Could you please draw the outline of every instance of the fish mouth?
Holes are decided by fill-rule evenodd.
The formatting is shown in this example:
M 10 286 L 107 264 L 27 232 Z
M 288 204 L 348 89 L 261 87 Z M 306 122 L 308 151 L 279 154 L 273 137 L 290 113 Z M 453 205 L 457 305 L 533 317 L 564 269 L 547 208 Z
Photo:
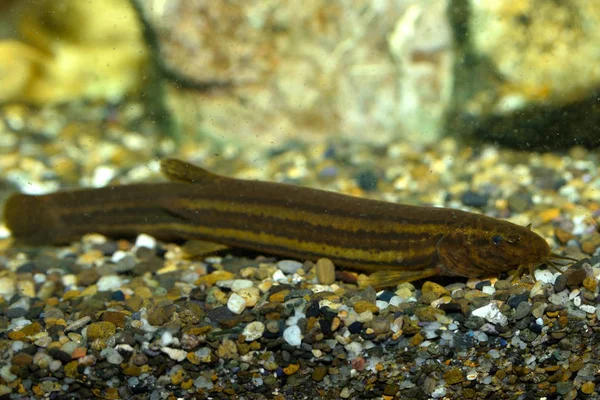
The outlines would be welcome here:
M 564 272 L 560 268 L 555 262 L 560 261 L 571 261 L 570 264 L 561 265 L 561 267 L 567 266 L 568 269 L 574 262 L 580 261 L 576 259 L 568 256 L 563 256 L 553 252 L 550 252 L 550 254 L 539 262 L 526 264 L 515 265 L 515 268 L 517 268 L 517 272 L 513 275 L 512 281 L 519 277 L 523 274 L 524 269 L 527 268 L 531 277 L 535 280 L 535 270 L 543 265 L 545 265 L 550 269 L 561 274 Z

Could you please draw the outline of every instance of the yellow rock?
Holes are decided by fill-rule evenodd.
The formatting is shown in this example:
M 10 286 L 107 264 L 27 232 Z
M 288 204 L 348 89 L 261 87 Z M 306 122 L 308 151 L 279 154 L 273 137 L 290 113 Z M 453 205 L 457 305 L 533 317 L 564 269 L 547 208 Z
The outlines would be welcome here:
M 142 373 L 142 368 L 138 366 L 132 365 L 128 365 L 123 369 L 123 373 L 128 376 L 133 376 L 137 377 L 141 375 Z
M 25 13 L 19 25 L 19 32 L 25 41 L 0 41 L 0 85 L 3 89 L 0 95 L 0 102 L 14 100 L 41 103 L 63 102 L 80 98 L 116 100 L 140 87 L 144 75 L 143 71 L 147 56 L 146 47 L 142 40 L 140 25 L 129 2 L 125 0 L 110 0 L 82 2 L 77 0 L 43 0 L 25 8 Z
M 17 289 L 21 296 L 32 297 L 36 296 L 35 295 L 35 286 L 34 282 L 27 280 L 23 280 L 25 281 L 21 281 L 17 282 Z
M 175 373 L 171 375 L 171 383 L 174 385 L 180 385 L 183 381 L 186 376 L 185 370 L 183 368 L 179 368 Z
M 285 298 L 290 292 L 290 290 L 281 290 L 271 295 L 268 300 L 271 302 L 276 303 L 283 303 L 283 302 Z
M 560 216 L 561 212 L 560 208 L 549 208 L 538 213 L 538 217 L 541 219 L 542 223 L 548 223 L 557 218 Z
M 364 301 L 359 301 L 355 303 L 353 307 L 356 312 L 360 314 L 361 313 L 367 311 L 374 313 L 379 311 L 379 309 L 375 304 L 362 300 Z
M 189 379 L 181 383 L 181 387 L 182 389 L 186 390 L 190 389 L 193 385 L 194 381 L 193 379 Z
M 81 296 L 84 297 L 90 297 L 97 293 L 97 286 L 95 285 L 91 285 L 86 288 L 81 292 Z
M 78 361 L 71 361 L 64 366 L 64 371 L 66 376 L 70 378 L 76 378 L 78 374 L 77 369 L 78 365 Z
M 87 335 L 89 340 L 103 339 L 104 340 L 115 334 L 116 330 L 116 326 L 112 323 L 108 321 L 103 321 L 90 324 L 87 329 Z
M 203 284 L 207 286 L 213 286 L 217 282 L 223 280 L 227 280 L 232 279 L 236 276 L 232 273 L 227 271 L 221 270 L 217 270 L 205 276 L 199 278 L 195 283 L 198 285 Z
M 443 296 L 449 296 L 450 294 L 448 290 L 442 286 L 436 283 L 429 281 L 428 281 L 423 284 L 422 290 L 423 296 L 429 295 L 434 296 L 435 300 Z
M 63 301 L 68 301 L 68 300 L 76 298 L 80 296 L 80 292 L 77 290 L 69 290 L 71 291 L 67 291 L 63 296 Z
M 587 395 L 589 395 L 593 393 L 595 389 L 595 383 L 593 382 L 585 382 L 581 387 L 581 392 Z
M 283 372 L 287 375 L 292 375 L 298 371 L 300 366 L 299 364 L 289 364 L 287 367 L 283 368 Z

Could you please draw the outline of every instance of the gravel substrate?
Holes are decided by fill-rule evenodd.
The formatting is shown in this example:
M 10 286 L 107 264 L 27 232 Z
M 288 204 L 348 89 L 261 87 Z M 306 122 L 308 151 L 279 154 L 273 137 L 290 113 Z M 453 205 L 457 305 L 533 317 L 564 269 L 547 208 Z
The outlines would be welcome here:
M 442 278 L 403 284 L 378 292 L 356 286 L 357 273 L 339 268 L 326 259 L 313 263 L 229 250 L 206 256 L 194 256 L 192 244 L 160 242 L 145 234 L 128 240 L 90 234 L 66 247 L 11 247 L 8 231 L 0 230 L 0 399 L 43 398 L 167 399 L 188 398 L 291 399 L 327 398 L 440 399 L 595 399 L 600 378 L 599 318 L 600 238 L 596 225 L 600 207 L 600 185 L 597 155 L 576 147 L 565 154 L 523 153 L 487 147 L 473 150 L 447 139 L 434 148 L 415 149 L 407 144 L 392 144 L 384 148 L 367 148 L 352 144 L 286 144 L 259 155 L 233 147 L 203 143 L 185 144 L 179 150 L 171 141 L 142 135 L 134 129 L 145 131 L 133 106 L 107 114 L 92 104 L 76 109 L 31 110 L 24 107 L 3 109 L 0 136 L 13 141 L 2 141 L 0 164 L 0 195 L 7 195 L 10 187 L 29 192 L 42 192 L 75 185 L 99 186 L 107 183 L 157 179 L 155 157 L 173 154 L 228 175 L 290 182 L 392 201 L 442 205 L 482 212 L 525 225 L 530 222 L 551 244 L 554 251 L 581 259 L 561 274 L 538 268 L 534 280 L 528 274 L 511 282 L 510 276 L 484 276 L 480 279 Z M 105 123 L 106 135 L 90 136 L 91 146 L 72 130 Z M 70 122 L 88 108 L 89 122 Z M 32 126 L 53 126 L 35 134 Z

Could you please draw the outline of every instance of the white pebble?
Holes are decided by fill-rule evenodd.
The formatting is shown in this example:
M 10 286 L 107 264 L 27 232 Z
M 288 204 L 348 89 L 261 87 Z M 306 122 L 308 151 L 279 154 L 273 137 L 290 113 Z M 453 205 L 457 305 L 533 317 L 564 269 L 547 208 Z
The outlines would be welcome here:
M 244 279 L 231 279 L 227 280 L 217 281 L 216 285 L 221 288 L 227 288 L 235 292 L 252 287 L 254 283 L 250 280 Z
M 376 305 L 379 309 L 380 310 L 385 310 L 389 305 L 389 303 L 381 300 L 376 300 Z
M 569 299 L 569 296 L 566 290 L 559 293 L 555 293 L 549 296 L 548 299 L 552 304 L 558 305 L 562 305 L 566 304 Z
M 284 339 L 289 345 L 294 346 L 300 346 L 302 342 L 302 336 L 300 328 L 296 325 L 292 325 L 285 329 L 283 333 L 283 337 Z
M 228 309 L 232 312 L 236 314 L 241 314 L 246 308 L 246 303 L 243 297 L 242 297 L 236 293 L 232 293 L 228 300 L 227 305 Z
M 119 289 L 123 285 L 123 281 L 121 277 L 117 275 L 108 275 L 100 278 L 97 283 L 97 287 L 98 291 L 113 291 Z
M 69 288 L 77 285 L 77 276 L 73 274 L 67 274 L 63 276 L 62 276 L 61 280 L 63 285 L 67 288 Z
M 467 373 L 466 378 L 471 381 L 477 379 L 478 375 L 477 371 L 475 370 L 471 370 Z
M 286 275 L 280 270 L 278 270 L 274 272 L 273 277 L 272 277 L 275 282 L 281 283 L 283 284 L 288 283 L 288 279 Z
M 135 247 L 139 248 L 141 247 L 145 247 L 150 249 L 154 249 L 156 246 L 156 239 L 153 237 L 149 235 L 145 234 L 141 234 L 137 236 L 135 243 Z
M 390 299 L 389 304 L 393 306 L 398 306 L 406 301 L 401 297 L 396 295 Z
M 250 342 L 261 338 L 265 330 L 265 326 L 262 322 L 258 321 L 254 321 L 246 326 L 243 331 L 243 334 L 248 342 Z
M 114 168 L 106 166 L 99 166 L 94 170 L 91 182 L 91 186 L 96 187 L 96 188 L 106 186 L 113 178 L 116 174 L 116 170 Z
M 118 250 L 114 252 L 111 257 L 111 261 L 114 263 L 117 263 L 123 259 L 127 256 L 128 256 L 128 253 L 122 250 Z
M 492 286 L 484 286 L 481 291 L 485 294 L 492 295 L 495 293 L 496 289 Z
M 163 346 L 167 346 L 173 343 L 173 336 L 169 331 L 165 331 L 161 337 L 161 345 Z
M 2 277 L 4 278 L 0 278 L 0 296 L 2 296 L 5 300 L 10 298 L 14 295 L 15 291 L 15 284 L 14 280 L 8 277 Z
M 294 274 L 302 267 L 302 263 L 292 260 L 282 260 L 277 263 L 278 268 L 285 273 L 290 275 Z
M 496 302 L 492 302 L 487 305 L 474 310 L 473 309 L 472 315 L 477 316 L 483 318 L 489 322 L 496 325 L 505 326 L 508 324 L 508 318 L 501 313 Z
M 185 350 L 166 347 L 161 347 L 161 351 L 166 354 L 172 359 L 180 362 L 186 359 L 187 353 Z
M 540 269 L 536 269 L 534 273 L 535 279 L 544 283 L 554 284 L 556 280 L 556 278 L 560 275 L 557 273 L 553 273 L 552 271 L 545 269 L 544 270 Z
M 101 353 L 106 359 L 107 362 L 114 365 L 119 365 L 124 362 L 124 357 L 116 350 L 111 348 L 103 350 Z
M 6 227 L 5 225 L 1 224 L 0 225 L 0 239 L 7 239 L 9 236 L 10 238 L 10 232 Z
M 596 307 L 589 305 L 585 304 L 581 304 L 583 305 L 579 306 L 580 309 L 589 314 L 594 314 L 596 311 Z
M 436 399 L 445 397 L 447 392 L 445 387 L 443 386 L 439 386 L 431 393 L 431 397 Z

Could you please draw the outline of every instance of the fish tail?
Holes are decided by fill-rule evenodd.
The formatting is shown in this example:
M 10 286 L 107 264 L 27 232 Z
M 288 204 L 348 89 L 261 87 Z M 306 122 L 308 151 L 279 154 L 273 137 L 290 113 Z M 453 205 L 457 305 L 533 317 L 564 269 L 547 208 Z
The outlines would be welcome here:
M 70 240 L 71 236 L 67 227 L 62 224 L 59 217 L 53 212 L 52 199 L 47 196 L 28 195 L 19 193 L 13 195 L 6 201 L 3 214 L 5 223 L 16 243 L 37 244 L 62 242 L 66 242 Z

